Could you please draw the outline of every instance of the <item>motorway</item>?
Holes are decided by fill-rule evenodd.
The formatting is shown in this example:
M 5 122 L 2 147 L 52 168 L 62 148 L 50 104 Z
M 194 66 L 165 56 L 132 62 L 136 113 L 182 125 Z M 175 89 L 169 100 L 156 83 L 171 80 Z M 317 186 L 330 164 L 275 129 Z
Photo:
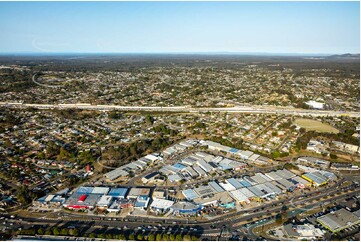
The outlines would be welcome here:
M 85 103 L 69 104 L 33 104 L 27 103 L 5 102 L 0 102 L 0 106 L 7 107 L 49 109 L 72 109 L 91 110 L 108 111 L 112 110 L 127 111 L 159 112 L 174 112 L 197 113 L 214 112 L 237 113 L 251 113 L 288 115 L 311 116 L 341 116 L 360 117 L 360 112 L 327 110 L 313 110 L 299 109 L 291 107 L 275 106 L 260 106 L 254 105 L 246 106 L 224 107 L 217 108 L 215 107 L 202 107 L 178 106 L 170 106 L 166 107 L 158 106 L 129 106 L 107 105 L 94 105 Z

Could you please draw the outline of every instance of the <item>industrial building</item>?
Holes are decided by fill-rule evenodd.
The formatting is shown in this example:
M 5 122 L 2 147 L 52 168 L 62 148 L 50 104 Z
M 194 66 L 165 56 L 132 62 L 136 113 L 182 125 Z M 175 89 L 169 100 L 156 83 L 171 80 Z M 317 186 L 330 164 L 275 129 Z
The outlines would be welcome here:
M 352 226 L 360 223 L 360 219 L 359 217 L 343 208 L 331 213 L 327 214 L 317 218 L 316 221 L 318 222 L 322 225 L 327 229 L 334 233 L 350 227 Z

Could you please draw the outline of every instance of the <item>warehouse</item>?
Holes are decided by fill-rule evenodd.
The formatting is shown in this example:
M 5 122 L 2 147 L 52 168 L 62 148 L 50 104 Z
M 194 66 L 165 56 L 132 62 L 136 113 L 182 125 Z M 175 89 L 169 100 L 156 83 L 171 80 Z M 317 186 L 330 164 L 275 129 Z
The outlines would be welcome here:
M 360 223 L 360 219 L 352 213 L 342 208 L 342 209 L 336 211 L 332 213 L 327 214 L 317 218 L 316 221 L 332 232 L 334 233 L 350 227 L 352 226 Z
M 98 201 L 101 197 L 102 195 L 95 194 L 91 194 L 87 195 L 88 194 L 81 194 L 75 193 L 67 199 L 63 206 L 70 209 L 93 209 Z
M 104 195 L 108 193 L 109 192 L 109 188 L 107 187 L 94 187 L 91 193 L 92 194 Z
M 239 190 L 233 190 L 235 191 L 230 191 L 231 196 L 235 199 L 240 203 L 250 203 L 249 199 Z
M 239 181 L 234 178 L 229 178 L 231 179 L 227 179 L 226 182 L 230 184 L 236 189 L 242 188 L 243 186 Z
M 171 147 L 170 147 L 166 149 L 162 152 L 165 156 L 170 156 L 175 154 L 176 152 L 177 154 L 177 150 L 175 148 Z
M 206 177 L 207 175 L 207 174 L 203 169 L 196 165 L 194 167 L 193 165 L 193 169 L 199 174 L 199 176 L 203 177 L 201 176 Z
M 198 173 L 191 167 L 189 166 L 183 171 L 190 175 L 192 178 L 194 178 L 198 177 Z
M 114 198 L 111 196 L 103 195 L 97 203 L 97 207 L 101 209 L 105 209 L 109 207 L 112 202 Z
M 288 179 L 292 178 L 296 176 L 297 175 L 292 172 L 286 169 L 282 169 L 284 170 L 279 170 L 282 171 L 283 177 L 284 179 Z
M 203 206 L 188 202 L 178 202 L 174 204 L 173 205 L 171 208 L 172 209 L 174 214 L 186 214 L 193 215 L 202 210 Z
M 104 176 L 108 179 L 112 181 L 117 179 L 119 178 L 123 178 L 128 176 L 129 174 L 129 173 L 123 170 L 123 167 L 120 167 L 116 169 L 105 174 Z
M 125 196 L 128 190 L 127 188 L 113 188 L 109 191 L 108 195 L 111 196 L 121 198 L 125 198 Z
M 296 176 L 292 178 L 289 180 L 295 184 L 297 188 L 299 188 L 303 189 L 303 188 L 311 186 L 311 183 L 304 179 L 298 176 Z
M 218 156 L 216 157 L 211 161 L 217 164 L 221 162 L 223 159 L 223 157 L 222 156 Z
M 146 188 L 131 188 L 127 197 L 130 198 L 137 198 L 139 196 L 149 196 L 150 192 L 150 189 Z
M 294 184 L 285 179 L 283 179 L 275 181 L 280 184 L 284 187 L 285 187 L 286 190 L 294 190 L 292 189 L 296 186 Z
M 150 198 L 146 195 L 141 195 L 136 198 L 136 201 L 134 205 L 135 208 L 140 208 L 144 209 L 148 207 L 148 202 L 149 204 Z
M 208 173 L 212 171 L 213 170 L 215 169 L 204 160 L 200 160 L 198 161 L 197 162 L 197 163 L 199 166 L 200 167 L 206 172 Z
M 264 184 L 260 184 L 255 186 L 254 187 L 262 191 L 265 194 L 261 197 L 264 198 L 275 195 L 276 193 L 276 192 L 272 190 L 269 186 L 267 186 Z
M 177 174 L 173 174 L 168 176 L 168 180 L 171 182 L 178 182 L 182 180 L 184 178 L 180 175 Z
M 248 176 L 246 176 L 242 178 L 244 179 L 244 180 L 253 186 L 259 184 L 253 180 L 253 179 Z
M 192 189 L 186 189 L 188 190 L 183 190 L 182 193 L 188 201 L 191 201 L 196 198 L 200 196 Z
M 232 185 L 230 183 L 226 182 L 222 183 L 224 182 L 219 182 L 218 184 L 226 191 L 232 191 L 237 189 Z
M 248 157 L 251 157 L 254 153 L 250 151 L 241 151 L 237 153 L 241 158 L 246 160 L 250 158 Z
M 215 182 L 213 181 L 211 182 L 209 182 L 208 185 L 213 188 L 214 191 L 218 193 L 222 192 L 225 190 Z
M 266 173 L 264 174 L 272 180 L 279 180 L 283 178 L 281 177 L 277 174 L 277 173 L 273 171 L 273 172 Z
M 283 193 L 287 192 L 287 187 L 282 184 L 281 184 L 276 181 L 274 181 L 270 182 L 270 183 L 280 189 Z
M 258 184 L 262 184 L 266 182 L 267 181 L 258 174 L 257 174 L 253 176 L 251 176 L 252 181 L 253 180 Z
M 190 156 L 189 157 L 185 157 L 187 158 L 181 160 L 181 164 L 182 163 L 186 165 L 190 166 L 194 165 L 197 161 L 198 160 Z
M 214 156 L 204 152 L 196 152 L 195 155 L 195 157 L 199 157 L 200 159 L 197 160 L 205 160 L 207 162 L 212 161 L 214 158 Z
M 154 191 L 152 195 L 152 198 L 155 199 L 161 199 L 165 198 L 165 194 L 167 193 L 163 190 L 156 190 L 158 191 Z
M 242 188 L 238 190 L 245 195 L 249 200 L 253 200 L 251 199 L 258 197 L 248 189 L 246 188 Z
M 243 179 L 238 179 L 238 180 L 241 184 L 243 187 L 248 187 L 252 186 L 250 183 Z
M 267 193 L 254 186 L 251 186 L 246 188 L 249 189 L 254 195 L 255 193 L 255 196 L 259 198 L 263 198 L 267 196 Z
M 228 193 L 224 191 L 224 192 L 213 194 L 215 195 L 204 198 L 199 197 L 194 200 L 195 203 L 205 206 L 213 205 L 214 206 L 220 206 L 225 208 L 229 208 L 233 206 L 232 205 L 234 206 L 234 200 L 230 197 Z
M 154 198 L 152 204 L 151 202 L 150 208 L 154 211 L 162 213 L 166 213 L 174 203 L 174 202 L 169 200 L 163 199 Z
M 190 148 L 192 147 L 197 143 L 192 140 L 186 140 L 188 141 L 183 141 L 179 143 L 181 145 L 187 148 Z
M 320 178 L 320 177 L 315 175 L 312 173 L 306 173 L 302 175 L 302 179 L 303 178 L 312 183 L 312 185 L 316 186 L 320 186 L 325 184 L 328 182 L 324 179 Z
M 177 163 L 172 166 L 170 167 L 172 167 L 176 170 L 173 170 L 176 172 L 181 171 L 186 168 L 186 166 L 181 164 L 182 163 Z
M 158 172 L 153 172 L 146 175 L 147 176 L 142 177 L 142 182 L 145 184 L 151 182 L 155 182 L 156 178 L 159 177 L 160 173 Z
M 148 156 L 147 154 L 144 158 L 149 160 L 153 163 L 157 162 L 158 161 L 163 159 L 157 155 L 158 156 L 150 154 Z
M 159 170 L 160 173 L 165 175 L 168 176 L 174 174 L 176 174 L 176 170 L 175 172 L 172 168 L 169 167 L 172 167 L 168 165 L 163 167 Z
M 262 173 L 257 173 L 255 174 L 262 178 L 267 182 L 269 182 L 273 180 L 271 179 Z
M 276 186 L 271 183 L 267 182 L 269 183 L 265 183 L 262 185 L 266 185 L 264 186 L 269 187 L 271 192 L 270 193 L 278 194 L 282 193 L 282 190 Z
M 318 158 L 312 157 L 300 157 L 296 160 L 301 164 L 305 164 L 306 165 L 310 164 L 311 165 L 315 165 L 324 168 L 328 168 L 331 162 L 323 160 Z
M 193 189 L 193 191 L 197 193 L 198 195 L 198 197 L 202 197 L 202 198 L 204 197 L 211 196 L 216 192 L 208 185 L 204 185 L 206 186 L 200 186 Z
M 85 195 L 91 194 L 94 188 L 92 187 L 84 187 L 82 186 L 78 188 L 76 192 L 78 194 L 87 194 Z

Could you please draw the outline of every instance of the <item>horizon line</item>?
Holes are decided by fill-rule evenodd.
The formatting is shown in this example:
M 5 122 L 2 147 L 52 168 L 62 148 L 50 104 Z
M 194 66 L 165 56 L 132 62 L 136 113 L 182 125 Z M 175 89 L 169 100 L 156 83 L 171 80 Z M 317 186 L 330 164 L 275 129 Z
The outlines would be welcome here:
M 77 52 L 73 51 L 65 52 L 49 52 L 17 51 L 12 52 L 0 52 L 0 56 L 17 55 L 36 55 L 40 56 L 57 55 L 153 55 L 151 54 L 158 55 L 162 54 L 165 55 L 241 55 L 260 56 L 264 55 L 271 56 L 283 56 L 281 55 L 290 56 L 322 56 L 343 55 L 347 54 L 356 55 L 360 55 L 360 52 L 345 52 L 339 53 L 341 52 L 335 53 L 313 53 L 291 52 L 247 52 L 225 51 L 198 51 L 170 52 L 164 51 L 166 52 Z

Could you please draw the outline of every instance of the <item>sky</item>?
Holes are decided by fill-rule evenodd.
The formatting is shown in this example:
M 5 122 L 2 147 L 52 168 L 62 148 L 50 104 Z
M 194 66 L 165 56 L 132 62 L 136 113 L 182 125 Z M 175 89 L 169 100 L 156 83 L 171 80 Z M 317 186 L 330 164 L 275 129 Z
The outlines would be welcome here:
M 209 52 L 276 53 L 325 54 L 360 53 L 360 2 L 0 2 L 0 53 L 21 53 L 25 52 L 52 53 L 154 53 Z

